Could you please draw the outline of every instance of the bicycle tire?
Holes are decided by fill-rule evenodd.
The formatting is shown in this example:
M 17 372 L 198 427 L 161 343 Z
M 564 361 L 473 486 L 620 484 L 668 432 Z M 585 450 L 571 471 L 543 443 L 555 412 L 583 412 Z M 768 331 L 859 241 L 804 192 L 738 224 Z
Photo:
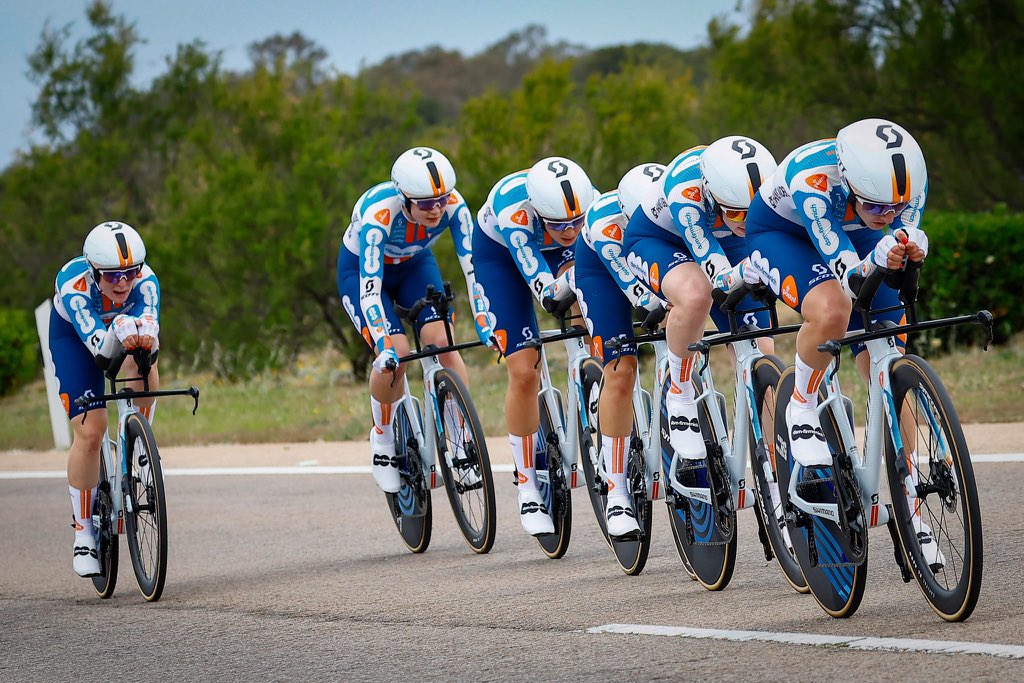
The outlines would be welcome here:
M 109 599 L 113 594 L 116 587 L 119 555 L 119 539 L 116 529 L 117 520 L 113 518 L 113 507 L 108 476 L 104 459 L 100 453 L 100 481 L 95 502 L 97 519 L 99 523 L 98 528 L 97 551 L 101 567 L 101 575 L 91 577 L 93 586 L 100 598 Z
M 781 360 L 771 354 L 756 359 L 751 368 L 751 375 L 757 412 L 762 434 L 762 441 L 757 443 L 752 424 L 748 430 L 750 447 L 749 452 L 751 468 L 755 481 L 755 511 L 758 517 L 758 522 L 768 541 L 772 552 L 788 584 L 798 593 L 807 594 L 809 590 L 798 561 L 785 540 L 782 530 L 785 525 L 784 519 L 780 527 L 779 519 L 774 512 L 769 483 L 759 454 L 763 453 L 772 471 L 777 472 L 775 460 L 775 437 L 774 422 L 776 404 L 775 391 L 785 367 Z M 771 425 L 765 420 L 766 416 L 771 418 Z
M 652 532 L 653 502 L 647 498 L 645 477 L 646 467 L 642 449 L 631 436 L 627 469 L 627 485 L 630 490 L 637 522 L 640 528 L 640 537 L 636 539 L 626 539 L 610 538 L 610 543 L 620 568 L 626 575 L 637 576 L 643 571 L 650 552 Z M 634 419 L 634 430 L 636 430 L 636 419 Z
M 674 452 L 670 442 L 666 397 L 670 385 L 666 381 L 660 397 L 662 462 L 670 524 L 677 551 L 689 575 L 709 591 L 719 591 L 727 587 L 734 573 L 737 546 L 736 511 L 734 506 L 731 512 L 731 532 L 724 535 L 716 523 L 716 514 L 712 505 L 675 494 L 671 486 L 673 479 L 669 470 Z M 713 486 L 710 478 L 714 469 L 712 448 L 717 446 L 719 438 L 715 432 L 707 406 L 701 401 L 698 411 L 701 431 L 708 449 L 704 475 L 696 471 L 694 485 Z M 701 394 L 699 379 L 694 376 L 696 394 Z M 693 542 L 688 538 L 693 533 Z
M 579 436 L 580 453 L 589 499 L 602 536 L 611 548 L 611 542 L 608 536 L 605 515 L 606 492 L 598 489 L 605 484 L 600 478 L 593 458 L 600 458 L 600 436 L 598 416 L 598 408 L 603 369 L 597 359 L 589 358 L 582 363 L 580 373 L 583 392 L 583 397 L 580 408 L 586 413 L 587 428 L 580 419 L 577 424 Z
M 948 446 L 948 460 L 930 451 L 927 455 L 927 471 L 921 471 L 921 452 L 916 459 L 920 485 L 927 493 L 918 505 L 923 519 L 931 528 L 933 537 L 946 559 L 946 564 L 937 572 L 926 564 L 913 521 L 903 482 L 896 469 L 896 458 L 891 439 L 886 439 L 886 455 L 889 489 L 904 557 L 929 605 L 944 621 L 957 622 L 966 620 L 976 607 L 982 586 L 983 554 L 982 523 L 977 489 L 969 452 L 957 414 L 946 389 L 933 369 L 920 357 L 908 355 L 895 361 L 890 371 L 893 396 L 897 416 L 903 416 L 905 407 L 917 411 L 915 417 L 926 417 L 925 425 L 918 424 L 916 443 L 939 447 L 939 436 Z M 913 400 L 914 407 L 907 406 L 907 400 Z M 923 409 L 932 414 L 923 416 Z M 941 434 L 933 433 L 937 426 Z M 922 427 L 929 432 L 922 435 Z
M 794 550 L 810 592 L 823 610 L 835 619 L 851 617 L 861 605 L 865 589 L 868 564 L 866 546 L 860 565 L 828 567 L 821 565 L 811 566 L 807 530 L 796 523 L 797 511 L 788 499 L 788 490 L 793 464 L 787 429 L 776 429 L 776 456 L 783 455 L 788 466 L 777 468 L 780 493 Z M 806 514 L 807 523 L 812 525 L 816 546 L 821 548 L 821 556 L 828 560 L 825 564 L 849 565 L 837 537 L 842 532 L 834 522 Z M 775 425 L 786 425 L 785 410 L 792 396 L 795 381 L 794 368 L 789 366 L 782 375 L 778 383 L 775 421 Z M 830 449 L 835 454 L 840 452 L 837 436 L 838 429 L 830 408 L 822 413 L 822 428 Z
M 541 397 L 539 401 L 540 417 L 540 428 L 537 441 L 537 471 L 547 470 L 549 483 L 541 482 L 538 476 L 538 485 L 552 518 L 555 533 L 536 536 L 547 558 L 558 559 L 564 556 L 571 540 L 572 520 L 571 490 L 562 470 L 561 456 L 556 438 L 549 440 L 549 435 L 554 438 L 553 420 L 544 401 Z
M 167 518 L 164 483 L 158 449 L 149 423 L 138 411 L 129 416 L 125 422 L 126 440 L 126 451 L 124 455 L 127 470 L 124 480 L 126 498 L 125 505 L 125 523 L 128 545 L 134 571 L 142 594 L 148 603 L 160 600 L 166 578 L 168 554 Z
M 435 374 L 435 387 L 438 408 L 442 410 L 450 397 L 460 414 L 460 427 L 456 428 L 458 433 L 449 436 L 449 422 L 443 418 L 437 422 L 441 425 L 441 433 L 435 430 L 438 446 L 437 452 L 447 495 L 460 530 L 472 550 L 478 554 L 485 554 L 493 547 L 496 530 L 496 510 L 493 477 L 483 430 L 468 391 L 459 376 L 444 368 Z M 453 470 L 444 454 L 450 450 L 457 453 L 460 442 L 464 456 Z
M 396 454 L 399 464 L 401 487 L 398 493 L 385 493 L 386 499 L 394 522 L 404 543 L 411 552 L 417 554 L 424 552 L 428 547 L 431 539 L 432 525 L 432 507 L 430 491 L 420 458 L 419 445 L 413 435 L 412 423 L 406 408 L 406 403 L 402 403 L 397 406 L 393 418 Z

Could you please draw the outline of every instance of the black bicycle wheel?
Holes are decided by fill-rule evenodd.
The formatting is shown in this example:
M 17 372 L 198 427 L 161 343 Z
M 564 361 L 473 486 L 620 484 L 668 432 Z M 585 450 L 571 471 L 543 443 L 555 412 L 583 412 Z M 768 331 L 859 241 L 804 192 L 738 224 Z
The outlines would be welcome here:
M 423 553 L 430 544 L 432 525 L 432 511 L 430 491 L 422 465 L 418 444 L 412 428 L 412 424 L 404 402 L 395 409 L 393 420 L 395 435 L 395 449 L 399 464 L 401 487 L 398 493 L 385 493 L 387 501 L 394 522 L 404 542 L 412 553 Z
M 794 462 L 791 455 L 785 411 L 792 396 L 794 385 L 794 369 L 790 366 L 782 375 L 778 383 L 775 424 L 783 428 L 776 429 L 776 450 L 778 483 L 795 555 L 810 591 L 825 612 L 836 619 L 853 616 L 861 603 L 866 585 L 867 564 L 867 545 L 862 548 L 862 555 L 854 561 L 844 547 L 849 545 L 844 531 L 833 521 L 798 510 L 789 502 L 788 489 Z M 822 413 L 821 423 L 826 440 L 836 460 L 844 456 L 837 436 L 838 430 L 830 409 Z
M 891 382 L 896 411 L 909 444 L 904 442 L 905 451 L 916 452 L 916 458 L 894 452 L 891 440 L 886 438 L 886 449 L 888 481 L 901 544 L 907 563 L 917 580 L 928 603 L 941 618 L 947 621 L 964 621 L 971 615 L 979 598 L 982 582 L 983 556 L 982 520 L 971 459 L 956 411 L 943 384 L 932 368 L 920 357 L 909 355 L 894 362 L 891 371 Z M 902 458 L 917 480 L 917 513 L 930 530 L 944 561 L 930 566 L 924 556 L 903 480 L 897 468 Z
M 599 471 L 595 464 L 600 462 L 600 437 L 598 417 L 598 410 L 603 369 L 600 363 L 592 358 L 588 358 L 581 364 L 581 378 L 583 393 L 583 399 L 580 407 L 586 420 L 586 426 L 581 419 L 578 423 L 580 453 L 587 491 L 601 533 L 610 546 L 610 541 L 607 534 L 607 524 L 605 516 L 605 505 L 607 494 L 607 484 L 599 475 Z
M 557 436 L 554 430 L 555 423 L 543 399 L 540 399 L 540 424 L 535 457 L 539 489 L 552 518 L 555 533 L 541 535 L 536 538 L 549 559 L 558 559 L 565 555 L 571 538 L 572 514 L 570 485 L 564 475 Z
M 671 446 L 666 399 L 669 385 L 666 381 L 660 398 L 662 459 L 670 524 L 677 551 L 689 574 L 705 588 L 712 591 L 723 590 L 729 583 L 734 573 L 737 542 L 735 506 L 731 502 L 731 486 L 716 433 L 706 405 L 701 402 L 698 411 L 701 432 L 707 448 L 706 459 L 693 461 L 680 460 L 678 478 L 681 482 L 690 487 L 711 489 L 713 496 L 712 503 L 687 498 L 673 490 L 671 484 L 673 480 L 669 470 L 674 452 Z M 695 390 L 700 394 L 699 381 L 694 377 Z
M 148 421 L 139 413 L 134 413 L 126 419 L 126 451 L 124 455 L 127 466 L 127 473 L 123 482 L 125 493 L 125 517 L 128 546 L 135 574 L 141 591 L 146 600 L 152 602 L 160 600 L 166 576 L 168 535 L 164 485 L 160 460 L 155 440 Z
M 772 553 L 790 586 L 799 593 L 806 594 L 809 590 L 791 546 L 786 540 L 782 530 L 786 528 L 781 506 L 776 510 L 771 496 L 770 481 L 777 481 L 775 455 L 775 438 L 776 388 L 785 365 L 776 357 L 769 355 L 757 359 L 752 366 L 752 378 L 760 437 L 755 433 L 753 419 L 749 431 L 751 469 L 755 479 L 756 501 L 755 507 L 760 526 L 764 533 Z M 773 474 L 769 476 L 765 470 L 766 464 Z
M 483 431 L 468 392 L 460 378 L 450 371 L 442 369 L 434 376 L 438 409 L 442 411 L 454 409 L 457 418 L 450 420 L 442 415 L 442 433 L 438 434 L 438 458 L 445 484 L 445 489 L 457 522 L 468 544 L 478 554 L 487 553 L 493 546 L 496 529 L 496 515 L 493 477 Z M 445 453 L 452 453 L 454 468 L 449 467 Z
M 117 521 L 114 516 L 111 492 L 105 461 L 100 453 L 100 480 L 95 503 L 94 523 L 98 520 L 98 534 L 97 551 L 101 569 L 101 575 L 91 577 L 93 585 L 100 598 L 106 599 L 111 597 L 116 587 L 119 555 L 119 538 L 117 532 Z

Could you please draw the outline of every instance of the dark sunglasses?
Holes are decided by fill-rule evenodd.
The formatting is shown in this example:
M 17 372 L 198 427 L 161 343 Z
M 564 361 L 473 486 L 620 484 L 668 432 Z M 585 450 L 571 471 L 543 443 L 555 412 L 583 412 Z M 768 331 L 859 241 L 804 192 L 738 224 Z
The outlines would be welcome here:
M 108 283 L 115 284 L 122 279 L 130 283 L 140 275 L 143 265 L 139 265 L 125 269 L 95 270 L 96 274 Z
M 870 215 L 879 216 L 883 216 L 888 213 L 892 212 L 898 215 L 909 205 L 909 202 L 902 202 L 894 204 L 881 204 L 867 201 L 857 196 L 856 198 L 863 210 Z
M 555 232 L 560 232 L 580 228 L 584 223 L 585 219 L 585 215 L 578 216 L 580 217 L 565 221 L 552 221 L 542 217 L 545 227 Z
M 415 199 L 409 198 L 410 204 L 422 211 L 428 212 L 437 207 L 444 209 L 450 201 L 451 194 L 450 192 L 438 197 L 419 199 Z

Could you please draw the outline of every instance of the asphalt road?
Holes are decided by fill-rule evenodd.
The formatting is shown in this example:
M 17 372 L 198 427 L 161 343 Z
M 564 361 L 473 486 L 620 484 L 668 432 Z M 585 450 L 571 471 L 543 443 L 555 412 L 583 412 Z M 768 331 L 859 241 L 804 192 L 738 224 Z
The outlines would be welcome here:
M 857 615 L 841 622 L 827 617 L 810 597 L 794 593 L 760 552 L 751 511 L 742 511 L 736 575 L 727 590 L 711 594 L 688 579 L 675 552 L 663 504 L 657 503 L 653 546 L 646 570 L 638 577 L 623 576 L 599 534 L 584 489 L 576 489 L 573 541 L 564 559 L 549 561 L 518 526 L 510 474 L 497 473 L 499 526 L 495 547 L 487 556 L 474 556 L 460 536 L 442 489 L 435 490 L 434 535 L 428 552 L 414 557 L 404 549 L 370 475 L 240 476 L 167 476 L 170 566 L 163 599 L 147 605 L 139 595 L 123 540 L 117 592 L 110 601 L 97 598 L 89 582 L 72 574 L 66 487 L 61 479 L 0 479 L 0 680 L 397 680 L 681 680 L 707 674 L 717 680 L 797 679 L 806 680 L 1024 679 L 1024 660 L 985 655 L 856 650 L 842 647 L 587 632 L 591 628 L 614 623 L 1024 645 L 1024 494 L 1015 478 L 1024 476 L 1024 463 L 976 465 L 986 534 L 984 584 L 978 609 L 965 624 L 945 624 L 931 612 L 915 583 L 901 583 L 886 530 L 873 530 L 867 593 Z

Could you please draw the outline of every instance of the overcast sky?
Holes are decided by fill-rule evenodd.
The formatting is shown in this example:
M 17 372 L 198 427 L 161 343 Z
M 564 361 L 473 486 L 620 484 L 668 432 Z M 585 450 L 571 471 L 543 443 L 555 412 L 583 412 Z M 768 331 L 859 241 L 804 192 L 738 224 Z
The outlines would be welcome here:
M 685 49 L 702 43 L 709 19 L 722 13 L 741 20 L 735 12 L 737 0 L 645 0 L 636 4 L 617 0 L 516 0 L 512 2 L 437 0 L 430 2 L 387 0 L 295 0 L 279 3 L 235 0 L 113 0 L 114 11 L 135 23 L 139 36 L 147 42 L 136 50 L 135 84 L 144 85 L 165 69 L 165 59 L 174 53 L 176 46 L 200 38 L 211 48 L 223 51 L 223 65 L 229 69 L 244 69 L 249 65 L 246 46 L 276 33 L 289 34 L 297 30 L 327 50 L 329 63 L 341 72 L 353 74 L 363 65 L 375 64 L 387 56 L 436 44 L 470 55 L 533 22 L 545 25 L 552 43 L 561 39 L 591 47 L 643 41 L 667 43 Z M 38 88 L 27 79 L 27 59 L 47 22 L 53 29 L 72 23 L 75 37 L 86 35 L 85 9 L 89 0 L 1 0 L 0 5 L 0 141 L 0 169 L 10 163 L 16 150 L 27 148 L 29 139 L 40 140 L 31 130 L 31 105 Z

